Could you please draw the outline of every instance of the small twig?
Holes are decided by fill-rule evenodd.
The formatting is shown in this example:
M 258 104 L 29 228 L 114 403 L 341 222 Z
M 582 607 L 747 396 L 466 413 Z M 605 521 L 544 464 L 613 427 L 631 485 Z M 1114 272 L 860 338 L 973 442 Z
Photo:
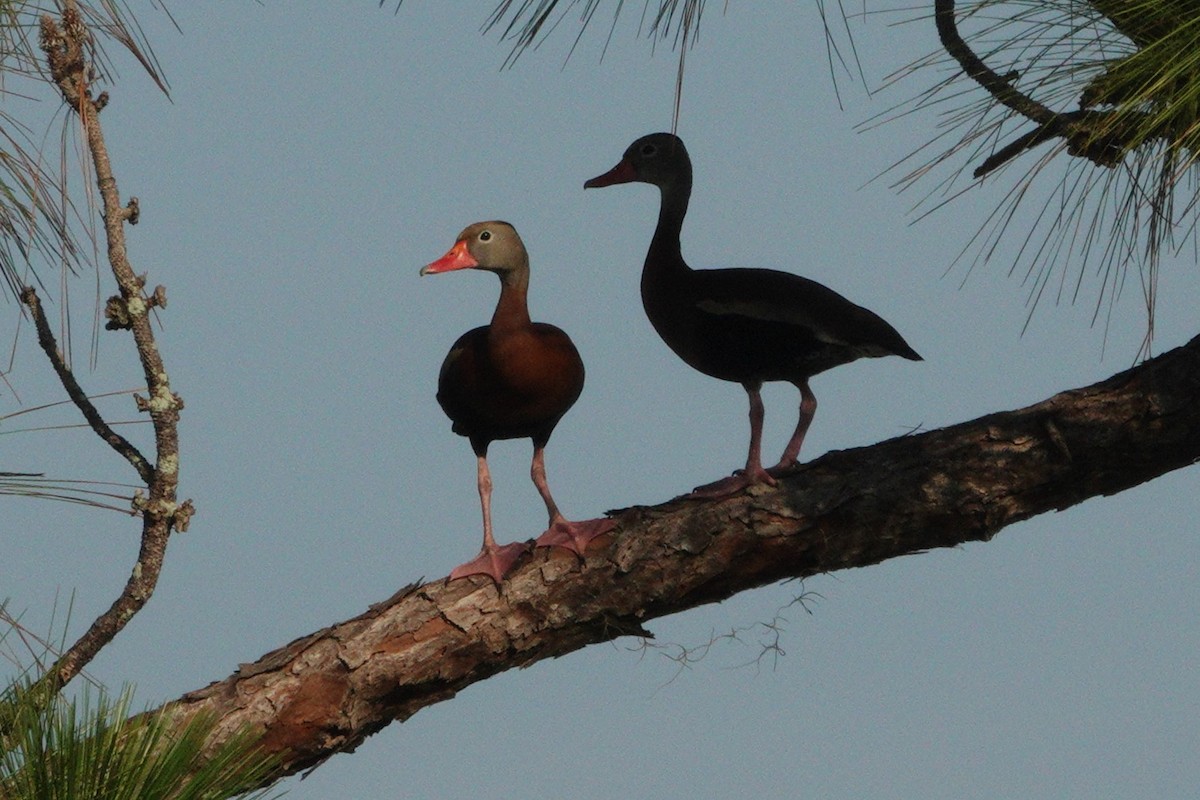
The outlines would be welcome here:
M 145 605 L 157 585 L 171 531 L 185 531 L 194 510 L 190 501 L 177 502 L 179 456 L 177 425 L 183 402 L 173 391 L 153 334 L 149 311 L 165 303 L 165 293 L 159 286 L 148 298 L 144 292 L 145 278 L 135 274 L 127 255 L 123 224 L 136 222 L 139 210 L 136 200 L 122 206 L 99 119 L 100 110 L 110 101 L 106 92 L 93 100 L 89 87 L 91 73 L 87 58 L 90 36 L 74 0 L 64 0 L 60 26 L 49 14 L 41 17 L 41 43 L 52 77 L 68 106 L 79 116 L 102 202 L 108 261 L 121 294 L 109 300 L 109 327 L 131 330 L 145 377 L 148 397 L 134 396 L 139 409 L 148 413 L 154 429 L 156 462 L 147 481 L 147 493 L 136 493 L 132 507 L 143 515 L 143 529 L 138 557 L 121 595 L 58 660 L 43 679 L 55 689 L 68 683 Z
M 95 432 L 118 453 L 131 463 L 145 484 L 150 484 L 154 478 L 154 469 L 137 448 L 120 434 L 116 433 L 104 419 L 78 383 L 73 373 L 65 363 L 35 289 L 29 285 L 21 290 L 21 300 L 29 310 L 37 332 L 38 343 L 51 363 L 68 395 Z

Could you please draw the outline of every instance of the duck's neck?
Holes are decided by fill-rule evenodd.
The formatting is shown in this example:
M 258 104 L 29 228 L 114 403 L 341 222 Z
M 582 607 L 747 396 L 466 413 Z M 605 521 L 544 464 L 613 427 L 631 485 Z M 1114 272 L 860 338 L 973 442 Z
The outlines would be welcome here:
M 499 273 L 501 284 L 501 293 L 490 326 L 490 335 L 501 336 L 530 328 L 532 323 L 528 312 L 527 297 L 529 278 L 528 267 Z
M 692 185 L 691 167 L 677 175 L 674 182 L 661 186 L 661 203 L 658 221 L 647 256 L 643 273 L 643 281 L 674 277 L 691 271 L 682 258 L 680 242 L 681 229 L 688 207 Z

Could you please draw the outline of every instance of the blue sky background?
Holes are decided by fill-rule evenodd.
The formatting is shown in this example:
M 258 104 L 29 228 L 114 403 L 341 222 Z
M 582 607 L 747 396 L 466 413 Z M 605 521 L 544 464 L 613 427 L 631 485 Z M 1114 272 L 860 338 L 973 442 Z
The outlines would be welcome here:
M 129 233 L 133 266 L 169 290 L 160 341 L 175 388 L 183 397 L 181 493 L 198 507 L 190 532 L 174 538 L 157 595 L 88 672 L 109 686 L 136 683 L 139 701 L 152 705 L 199 687 L 295 637 L 358 613 L 419 576 L 434 580 L 477 551 L 481 534 L 472 455 L 433 400 L 438 367 L 451 341 L 490 317 L 499 285 L 486 273 L 417 277 L 467 223 L 493 217 L 514 222 L 532 253 L 532 317 L 565 327 L 587 361 L 588 385 L 548 447 L 549 480 L 566 515 L 581 518 L 637 503 L 658 503 L 740 466 L 747 438 L 745 393 L 684 367 L 657 338 L 641 311 L 637 278 L 657 213 L 657 192 L 639 185 L 583 192 L 582 181 L 611 167 L 635 136 L 670 127 L 676 57 L 638 37 L 639 8 L 627 8 L 601 61 L 607 28 L 602 18 L 564 64 L 575 30 L 571 23 L 504 71 L 508 45 L 479 32 L 492 4 L 406 3 L 398 12 L 372 4 L 172 4 L 182 35 L 158 11 L 138 10 L 173 87 L 170 102 L 126 59 L 103 119 L 122 193 L 140 197 L 143 221 Z M 622 640 L 485 681 L 284 786 L 290 798 L 725 798 L 739 795 L 841 798 L 1187 798 L 1200 783 L 1196 471 L 1192 467 L 1131 491 L 1009 528 L 992 541 L 769 588 L 649 624 L 664 652 Z M 937 117 L 926 111 L 860 135 L 855 126 L 944 76 L 932 70 L 872 96 L 841 74 L 839 110 L 818 13 L 810 3 L 710 5 L 688 62 L 680 128 L 696 166 L 696 188 L 683 239 L 692 266 L 773 266 L 817 279 L 886 317 L 926 359 L 860 361 L 814 380 L 820 406 L 802 458 L 1028 404 L 1130 366 L 1143 333 L 1138 284 L 1127 284 L 1107 337 L 1090 323 L 1099 278 L 1089 276 L 1080 302 L 1040 308 L 1024 336 L 1026 286 L 1007 274 L 1011 251 L 966 277 L 955 256 L 1016 178 L 1002 175 L 918 223 L 911 209 L 920 194 L 896 194 L 878 174 L 936 134 Z M 116 513 L 6 498 L 0 592 L 32 630 L 49 630 L 51 605 L 73 598 L 72 636 L 116 597 L 136 554 L 138 524 Z M 6 435 L 3 468 L 98 480 L 131 480 L 131 470 L 86 430 Z M 545 512 L 528 477 L 528 441 L 492 447 L 496 533 L 505 542 L 541 532 Z M 938 46 L 931 19 L 893 26 L 913 13 L 851 21 L 868 86 Z M 1198 273 L 1190 258 L 1163 265 L 1156 351 L 1194 336 Z M 3 390 L 0 414 L 59 398 L 27 326 L 20 327 L 10 377 L 24 405 Z M 127 337 L 103 334 L 97 369 L 82 376 L 93 393 L 139 385 Z M 766 458 L 777 458 L 796 419 L 794 389 L 767 389 Z M 95 278 L 73 281 L 77 359 L 82 365 Z M 743 628 L 684 671 L 665 653 Z M 36 134 L 57 140 L 56 101 L 48 96 L 30 112 Z M 45 412 L 4 421 L 0 431 L 73 419 Z M 783 657 L 756 660 L 777 616 Z M 135 418 L 132 401 L 118 397 L 103 406 L 116 419 Z M 1036 187 L 1037 204 L 1055 187 L 1054 168 Z M 5 323 L 11 340 L 18 309 L 10 301 Z M 812 591 L 811 615 L 790 602 Z

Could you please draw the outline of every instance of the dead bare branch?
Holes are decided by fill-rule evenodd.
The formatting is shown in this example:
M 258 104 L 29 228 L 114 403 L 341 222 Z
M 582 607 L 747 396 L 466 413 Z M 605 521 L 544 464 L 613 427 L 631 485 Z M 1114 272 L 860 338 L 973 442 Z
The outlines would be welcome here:
M 147 492 L 135 494 L 134 508 L 142 514 L 143 527 L 139 554 L 121 595 L 57 661 L 45 679 L 55 686 L 65 685 L 113 638 L 146 603 L 156 587 L 171 532 L 186 530 L 193 508 L 190 501 L 180 503 L 177 498 L 179 459 L 177 424 L 183 402 L 173 391 L 149 319 L 153 307 L 165 305 L 165 293 L 160 286 L 149 295 L 144 292 L 145 277 L 136 275 L 128 259 L 124 226 L 136 222 L 138 207 L 136 199 L 123 206 L 98 115 L 110 99 L 105 91 L 93 98 L 91 84 L 95 72 L 88 55 L 92 52 L 91 36 L 75 0 L 65 0 L 59 22 L 47 14 L 40 19 L 41 46 L 52 78 L 68 106 L 79 118 L 102 202 L 107 258 L 120 293 L 108 301 L 109 328 L 131 330 L 146 382 L 148 397 L 134 396 L 139 410 L 148 413 L 155 432 L 155 465 L 145 465 Z

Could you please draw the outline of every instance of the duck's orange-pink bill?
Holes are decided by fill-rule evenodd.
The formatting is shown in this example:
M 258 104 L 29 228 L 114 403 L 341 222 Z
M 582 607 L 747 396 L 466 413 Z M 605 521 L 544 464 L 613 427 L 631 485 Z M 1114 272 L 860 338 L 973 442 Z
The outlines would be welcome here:
M 445 255 L 425 266 L 420 270 L 420 275 L 435 274 L 456 270 L 470 268 L 478 266 L 477 260 L 472 256 L 468 250 L 466 241 L 464 240 L 456 243 Z

